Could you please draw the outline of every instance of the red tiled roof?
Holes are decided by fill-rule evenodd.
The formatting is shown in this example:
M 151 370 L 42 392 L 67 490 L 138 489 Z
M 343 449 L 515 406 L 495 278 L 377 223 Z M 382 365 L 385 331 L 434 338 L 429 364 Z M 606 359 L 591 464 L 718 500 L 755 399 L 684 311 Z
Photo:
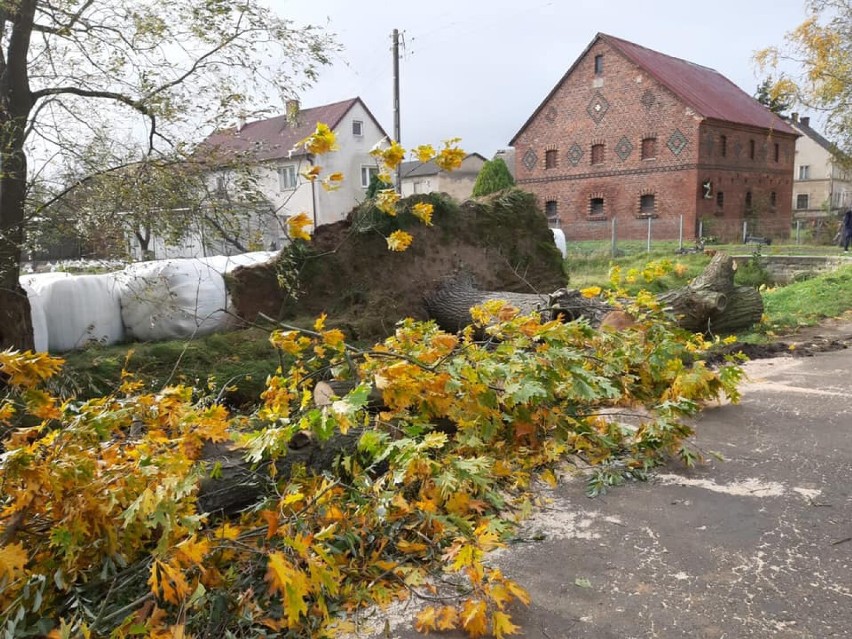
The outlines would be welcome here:
M 699 114 L 706 118 L 742 124 L 797 135 L 787 123 L 717 71 L 685 60 L 669 56 L 621 39 L 604 34 L 598 34 L 599 38 L 608 43 L 636 65 L 642 68 Z
M 793 135 L 799 135 L 784 120 L 772 112 L 717 71 L 685 60 L 666 55 L 610 35 L 598 33 L 541 104 L 510 141 L 511 146 L 567 78 L 592 46 L 599 40 L 603 40 L 634 64 L 643 69 L 699 115 L 705 118 L 757 127 Z
M 278 116 L 263 120 L 247 123 L 238 131 L 236 127 L 214 132 L 199 147 L 199 155 L 213 154 L 217 161 L 222 161 L 238 157 L 258 162 L 289 157 L 295 144 L 313 133 L 318 122 L 325 123 L 333 130 L 338 126 L 345 115 L 359 101 L 372 119 L 372 115 L 358 97 L 335 103 L 299 110 L 295 125 L 291 123 L 286 115 Z M 303 148 L 292 153 L 293 158 L 306 153 Z

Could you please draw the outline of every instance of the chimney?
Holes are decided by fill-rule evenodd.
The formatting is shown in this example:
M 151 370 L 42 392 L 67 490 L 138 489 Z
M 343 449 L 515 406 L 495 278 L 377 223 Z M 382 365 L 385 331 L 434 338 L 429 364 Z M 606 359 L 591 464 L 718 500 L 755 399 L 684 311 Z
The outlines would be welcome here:
M 794 111 L 791 115 L 791 120 L 794 122 L 798 122 L 799 114 L 795 112 Z
M 807 117 L 801 117 L 800 119 L 800 123 L 804 126 L 809 126 L 810 117 L 809 116 Z
M 286 108 L 285 110 L 288 121 L 295 124 L 297 122 L 300 110 L 300 103 L 298 99 L 287 99 L 285 104 Z

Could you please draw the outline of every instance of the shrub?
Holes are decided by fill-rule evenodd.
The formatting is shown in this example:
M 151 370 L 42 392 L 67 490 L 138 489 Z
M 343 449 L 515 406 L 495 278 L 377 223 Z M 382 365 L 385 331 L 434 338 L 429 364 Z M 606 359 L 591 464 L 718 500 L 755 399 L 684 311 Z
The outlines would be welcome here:
M 476 197 L 485 195 L 514 186 L 515 182 L 504 161 L 500 158 L 495 158 L 494 160 L 488 161 L 484 164 L 478 175 L 474 186 L 472 195 Z

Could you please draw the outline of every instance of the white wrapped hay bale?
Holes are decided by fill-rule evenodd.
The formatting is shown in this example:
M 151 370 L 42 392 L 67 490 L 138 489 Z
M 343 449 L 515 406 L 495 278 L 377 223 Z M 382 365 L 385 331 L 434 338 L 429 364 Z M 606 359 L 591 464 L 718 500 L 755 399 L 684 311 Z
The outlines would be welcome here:
M 270 258 L 274 253 L 253 253 L 236 256 L 219 256 L 195 259 L 175 259 L 141 263 L 129 266 L 124 270 L 121 302 L 122 316 L 128 336 L 143 341 L 177 339 L 203 335 L 227 329 L 234 322 L 228 311 L 229 301 L 223 275 L 237 266 L 259 262 Z
M 49 351 L 49 342 L 47 320 L 44 307 L 45 297 L 42 293 L 56 280 L 71 277 L 69 273 L 61 272 L 31 274 L 21 276 L 20 282 L 27 294 L 30 304 L 34 338 L 34 346 L 36 351 L 45 352 Z
M 21 281 L 30 299 L 36 350 L 63 352 L 82 347 L 91 342 L 112 344 L 123 341 L 125 335 L 121 315 L 119 284 L 115 274 L 69 276 L 66 272 L 26 276 Z

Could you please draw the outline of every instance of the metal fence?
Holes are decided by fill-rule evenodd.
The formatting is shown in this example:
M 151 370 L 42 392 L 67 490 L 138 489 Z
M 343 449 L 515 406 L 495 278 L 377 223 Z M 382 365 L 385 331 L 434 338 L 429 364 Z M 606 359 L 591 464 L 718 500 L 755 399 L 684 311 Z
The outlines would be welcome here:
M 833 253 L 838 250 L 840 221 L 835 218 L 824 218 L 788 221 L 768 219 L 725 220 L 716 218 L 700 220 L 694 226 L 687 224 L 683 216 L 664 218 L 635 218 L 586 221 L 563 226 L 568 254 L 606 253 L 615 256 L 662 251 L 685 252 L 697 251 L 713 245 L 724 246 L 729 250 L 753 251 L 755 246 L 760 246 L 763 252 L 788 255 Z

